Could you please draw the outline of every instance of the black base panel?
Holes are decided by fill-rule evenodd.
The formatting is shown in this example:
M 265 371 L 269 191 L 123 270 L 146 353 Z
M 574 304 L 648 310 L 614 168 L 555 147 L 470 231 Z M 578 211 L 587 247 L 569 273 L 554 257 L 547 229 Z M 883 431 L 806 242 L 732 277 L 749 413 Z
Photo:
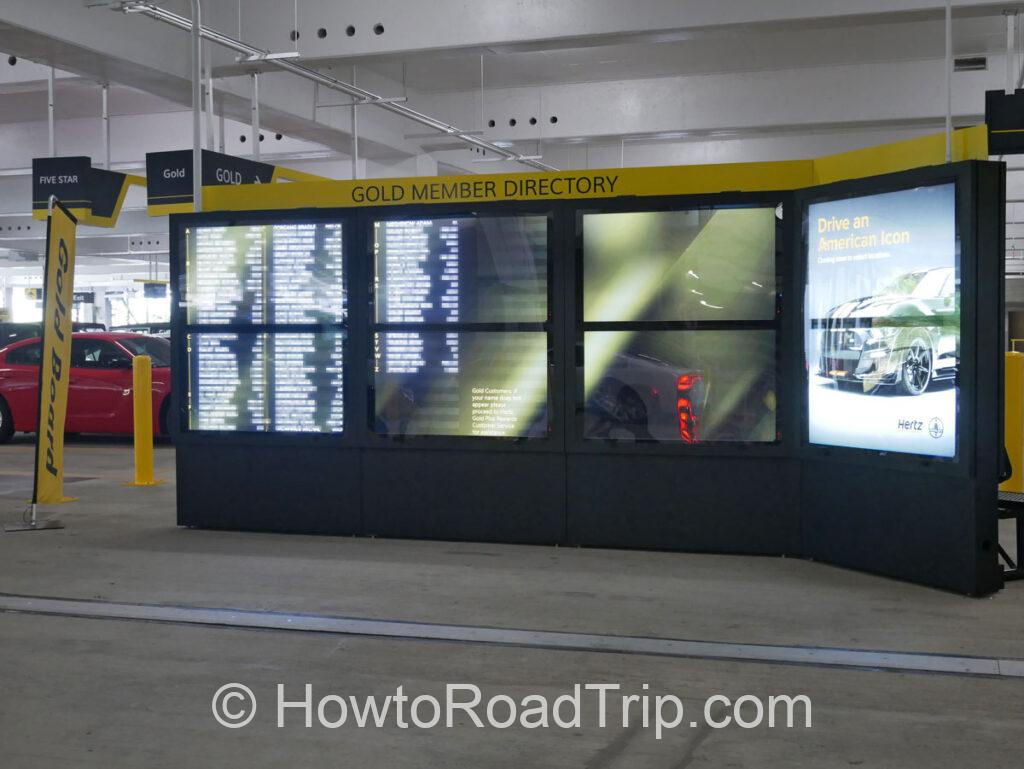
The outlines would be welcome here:
M 574 545 L 761 554 L 797 554 L 799 550 L 799 461 L 793 460 L 651 456 L 612 456 L 597 454 L 575 454 L 568 458 L 568 544 Z
M 369 450 L 364 453 L 365 533 L 387 537 L 443 539 L 542 544 L 553 544 L 562 541 L 564 534 L 565 502 L 565 459 L 563 454 L 409 450 Z
M 974 483 L 970 479 L 882 470 L 877 467 L 821 461 L 808 461 L 804 469 L 802 495 L 805 557 L 876 574 L 888 576 L 972 595 L 983 595 L 999 589 L 1003 583 L 997 567 L 994 540 L 977 542 Z M 990 561 L 991 570 L 978 570 L 979 561 Z
M 191 445 L 176 451 L 177 461 L 178 525 L 208 528 L 303 533 L 355 534 L 361 531 L 360 459 L 358 451 L 349 449 L 223 445 Z

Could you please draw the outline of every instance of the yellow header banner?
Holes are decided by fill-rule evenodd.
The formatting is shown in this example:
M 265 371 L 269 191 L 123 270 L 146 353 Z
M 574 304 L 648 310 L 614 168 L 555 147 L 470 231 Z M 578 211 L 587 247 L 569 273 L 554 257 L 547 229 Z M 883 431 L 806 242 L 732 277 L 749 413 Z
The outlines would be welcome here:
M 946 138 L 944 132 L 887 144 L 820 157 L 814 160 L 814 185 L 860 178 L 944 163 Z M 953 131 L 951 139 L 951 161 L 976 160 L 986 160 L 989 156 L 987 127 L 983 124 Z
M 937 164 L 945 162 L 945 134 L 937 134 L 815 159 L 728 164 L 629 168 L 575 171 L 353 180 L 298 181 L 286 184 L 263 185 L 203 186 L 203 209 L 207 211 L 228 211 L 307 208 L 344 208 L 368 206 L 605 198 L 792 190 L 835 181 L 859 178 Z M 954 131 L 952 139 L 952 160 L 987 159 L 987 131 L 984 125 Z
M 33 503 L 50 504 L 66 501 L 63 492 L 64 464 L 64 431 L 67 408 L 72 336 L 71 316 L 75 254 L 76 220 L 68 210 L 56 202 L 48 218 L 43 311 L 42 353 L 40 361 L 39 412 Z
M 812 160 L 742 164 L 660 167 L 439 177 L 423 177 L 344 181 L 303 182 L 277 185 L 240 185 L 228 187 L 203 187 L 203 210 L 238 210 L 316 207 L 353 207 L 391 205 L 575 199 L 692 194 L 726 190 L 760 191 L 809 186 L 813 178 Z

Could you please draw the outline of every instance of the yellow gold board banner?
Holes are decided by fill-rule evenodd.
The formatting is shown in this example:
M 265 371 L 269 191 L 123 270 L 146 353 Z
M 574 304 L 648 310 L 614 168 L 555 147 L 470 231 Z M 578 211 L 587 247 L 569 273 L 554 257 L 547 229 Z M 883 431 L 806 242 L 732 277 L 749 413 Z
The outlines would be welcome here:
M 765 163 L 618 169 L 439 177 L 419 177 L 347 181 L 296 182 L 277 185 L 243 185 L 203 188 L 203 210 L 241 210 L 313 207 L 359 207 L 363 206 L 583 199 L 698 193 L 714 189 L 740 191 L 788 189 L 810 185 L 813 174 L 810 161 L 782 161 Z
M 48 219 L 46 261 L 44 274 L 42 352 L 40 363 L 39 414 L 33 503 L 50 504 L 66 501 L 63 492 L 64 464 L 64 432 L 68 398 L 72 336 L 72 321 L 71 316 L 77 219 L 57 202 L 52 208 Z
M 303 208 L 343 208 L 369 206 L 610 198 L 788 190 L 794 190 L 832 182 L 901 171 L 945 162 L 946 134 L 942 133 L 813 159 L 741 163 L 438 177 L 389 178 L 368 180 L 295 181 L 288 184 L 246 184 L 202 187 L 203 211 L 271 210 Z M 988 159 L 987 127 L 980 125 L 954 131 L 951 138 L 952 161 Z

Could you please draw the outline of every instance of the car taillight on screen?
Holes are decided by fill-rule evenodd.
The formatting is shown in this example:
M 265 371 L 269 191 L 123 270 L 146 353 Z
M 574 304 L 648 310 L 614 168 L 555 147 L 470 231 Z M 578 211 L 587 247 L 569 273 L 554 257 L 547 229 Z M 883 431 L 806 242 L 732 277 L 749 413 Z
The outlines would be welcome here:
M 696 443 L 699 438 L 699 417 L 695 412 L 691 396 L 693 388 L 704 379 L 701 374 L 683 374 L 677 378 L 677 410 L 680 438 L 685 443 Z

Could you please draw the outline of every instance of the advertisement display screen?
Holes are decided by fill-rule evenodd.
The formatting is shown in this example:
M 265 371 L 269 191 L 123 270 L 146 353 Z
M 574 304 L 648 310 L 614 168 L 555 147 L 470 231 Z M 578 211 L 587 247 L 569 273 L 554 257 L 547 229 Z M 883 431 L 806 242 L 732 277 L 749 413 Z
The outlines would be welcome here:
M 548 345 L 546 332 L 493 331 L 483 332 L 422 332 L 390 331 L 374 334 L 376 432 L 389 435 L 433 435 L 495 437 L 544 437 L 548 427 Z
M 203 333 L 187 334 L 189 373 L 189 429 L 207 431 L 342 433 L 344 426 L 343 333 Z
M 266 225 L 204 226 L 188 231 L 185 299 L 189 324 L 330 324 L 343 322 L 347 313 L 343 276 L 342 224 L 338 223 L 281 223 Z
M 589 331 L 584 334 L 585 438 L 695 443 L 720 441 L 737 442 L 770 442 L 776 440 L 775 332 L 767 330 L 712 331 L 616 331 Z
M 810 204 L 807 213 L 806 363 L 808 372 L 808 438 L 815 444 L 944 457 L 956 456 L 961 303 L 955 185 L 950 183 Z
M 583 220 L 584 322 L 773 320 L 776 307 L 775 264 L 777 215 L 773 207 L 704 209 L 585 214 Z
M 547 218 L 543 216 L 502 216 L 377 221 L 374 225 L 374 250 L 376 266 L 375 295 L 376 321 L 380 323 L 503 323 L 544 322 L 548 319 L 547 285 Z

